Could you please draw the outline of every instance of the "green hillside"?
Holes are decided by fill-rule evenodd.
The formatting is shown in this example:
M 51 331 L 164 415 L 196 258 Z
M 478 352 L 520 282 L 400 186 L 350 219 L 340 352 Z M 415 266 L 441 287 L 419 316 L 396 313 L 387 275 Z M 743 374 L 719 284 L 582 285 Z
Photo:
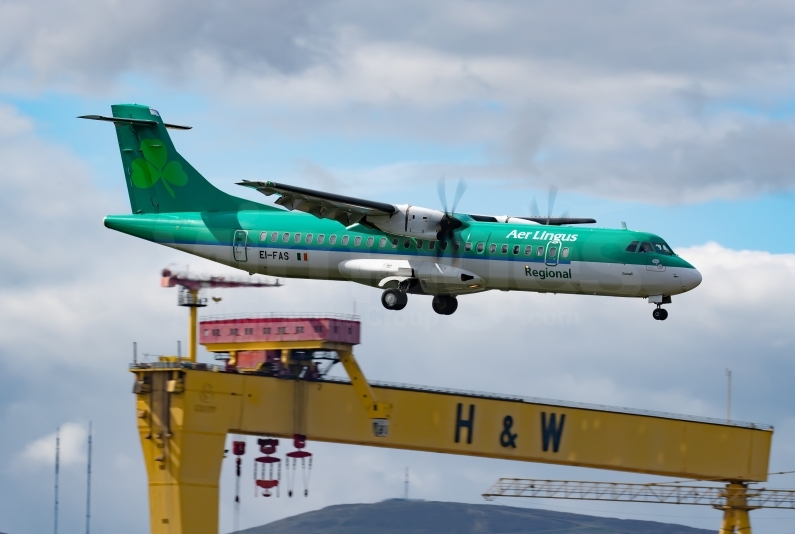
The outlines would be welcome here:
M 616 519 L 528 508 L 520 508 L 488 504 L 468 504 L 444 502 L 407 501 L 395 499 L 378 503 L 338 505 L 284 519 L 265 525 L 241 531 L 246 534 L 485 534 L 594 534 L 602 533 L 621 534 L 705 534 L 715 532 L 673 524 L 649 521 Z

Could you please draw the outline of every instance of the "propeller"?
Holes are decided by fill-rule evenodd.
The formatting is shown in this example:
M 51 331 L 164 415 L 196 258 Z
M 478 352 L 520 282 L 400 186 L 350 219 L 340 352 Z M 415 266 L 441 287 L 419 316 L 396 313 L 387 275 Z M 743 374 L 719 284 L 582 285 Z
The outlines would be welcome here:
M 438 251 L 442 250 L 442 244 L 452 240 L 454 235 L 454 231 L 462 226 L 462 222 L 455 217 L 455 212 L 457 205 L 467 188 L 465 180 L 459 179 L 456 189 L 451 210 L 448 210 L 445 178 L 441 178 L 437 183 L 437 189 L 444 213 L 439 225 L 440 227 L 436 237 L 440 244 Z
M 556 198 L 559 190 L 557 186 L 551 185 L 548 192 L 548 199 L 546 221 L 547 226 L 550 223 Z M 531 201 L 530 208 L 531 216 L 535 218 L 542 218 L 538 205 L 535 195 Z M 568 217 L 568 210 L 560 217 Z

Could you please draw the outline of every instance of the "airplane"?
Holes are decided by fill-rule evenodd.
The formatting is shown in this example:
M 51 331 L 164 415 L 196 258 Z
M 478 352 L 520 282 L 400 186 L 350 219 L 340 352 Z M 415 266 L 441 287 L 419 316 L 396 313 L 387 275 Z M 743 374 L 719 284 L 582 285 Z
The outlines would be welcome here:
M 350 281 L 382 289 L 381 303 L 388 310 L 402 310 L 407 304 L 409 295 L 432 295 L 432 309 L 441 316 L 455 313 L 460 296 L 494 290 L 645 298 L 654 305 L 653 319 L 666 320 L 672 296 L 692 290 L 703 281 L 699 271 L 673 251 L 666 241 L 655 234 L 631 230 L 569 226 L 597 222 L 592 219 L 544 216 L 494 216 L 458 213 L 455 208 L 461 188 L 451 211 L 367 200 L 270 181 L 242 181 L 237 184 L 276 198 L 274 206 L 236 197 L 216 189 L 175 150 L 167 129 L 187 130 L 192 127 L 164 123 L 159 113 L 148 106 L 133 104 L 112 105 L 112 116 L 88 115 L 78 117 L 114 123 L 133 214 L 105 216 L 105 227 L 249 272 L 281 277 Z

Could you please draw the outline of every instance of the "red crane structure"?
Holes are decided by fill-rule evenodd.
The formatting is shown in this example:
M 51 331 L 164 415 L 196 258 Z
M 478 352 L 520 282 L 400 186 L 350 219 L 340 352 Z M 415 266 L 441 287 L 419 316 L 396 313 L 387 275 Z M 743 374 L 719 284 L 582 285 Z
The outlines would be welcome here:
M 190 314 L 188 344 L 188 361 L 196 362 L 197 342 L 196 338 L 197 326 L 197 312 L 198 308 L 207 306 L 207 298 L 200 298 L 200 290 L 210 288 L 264 287 L 278 287 L 282 285 L 278 279 L 274 282 L 261 278 L 249 278 L 200 274 L 188 272 L 173 272 L 167 268 L 161 272 L 161 287 L 179 287 L 178 300 L 178 305 L 190 308 Z

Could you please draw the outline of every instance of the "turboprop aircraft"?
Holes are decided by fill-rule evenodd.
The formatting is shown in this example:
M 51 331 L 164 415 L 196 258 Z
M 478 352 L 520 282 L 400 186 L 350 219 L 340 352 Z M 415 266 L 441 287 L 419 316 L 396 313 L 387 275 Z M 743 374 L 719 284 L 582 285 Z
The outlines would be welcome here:
M 405 308 L 409 294 L 432 296 L 432 307 L 438 314 L 449 315 L 457 310 L 459 296 L 491 290 L 520 291 L 645 298 L 656 306 L 652 317 L 664 321 L 668 314 L 662 305 L 671 303 L 671 297 L 693 289 L 703 280 L 698 270 L 673 252 L 665 240 L 653 233 L 568 225 L 597 222 L 590 218 L 494 216 L 458 213 L 455 209 L 461 188 L 451 211 L 366 200 L 269 181 L 243 181 L 238 184 L 276 198 L 277 207 L 232 196 L 215 188 L 176 151 L 166 129 L 186 130 L 190 127 L 164 123 L 157 111 L 141 104 L 112 105 L 112 117 L 90 115 L 79 117 L 114 123 L 133 214 L 107 216 L 103 223 L 109 228 L 246 271 L 282 277 L 352 281 L 382 289 L 382 305 L 391 311 Z

